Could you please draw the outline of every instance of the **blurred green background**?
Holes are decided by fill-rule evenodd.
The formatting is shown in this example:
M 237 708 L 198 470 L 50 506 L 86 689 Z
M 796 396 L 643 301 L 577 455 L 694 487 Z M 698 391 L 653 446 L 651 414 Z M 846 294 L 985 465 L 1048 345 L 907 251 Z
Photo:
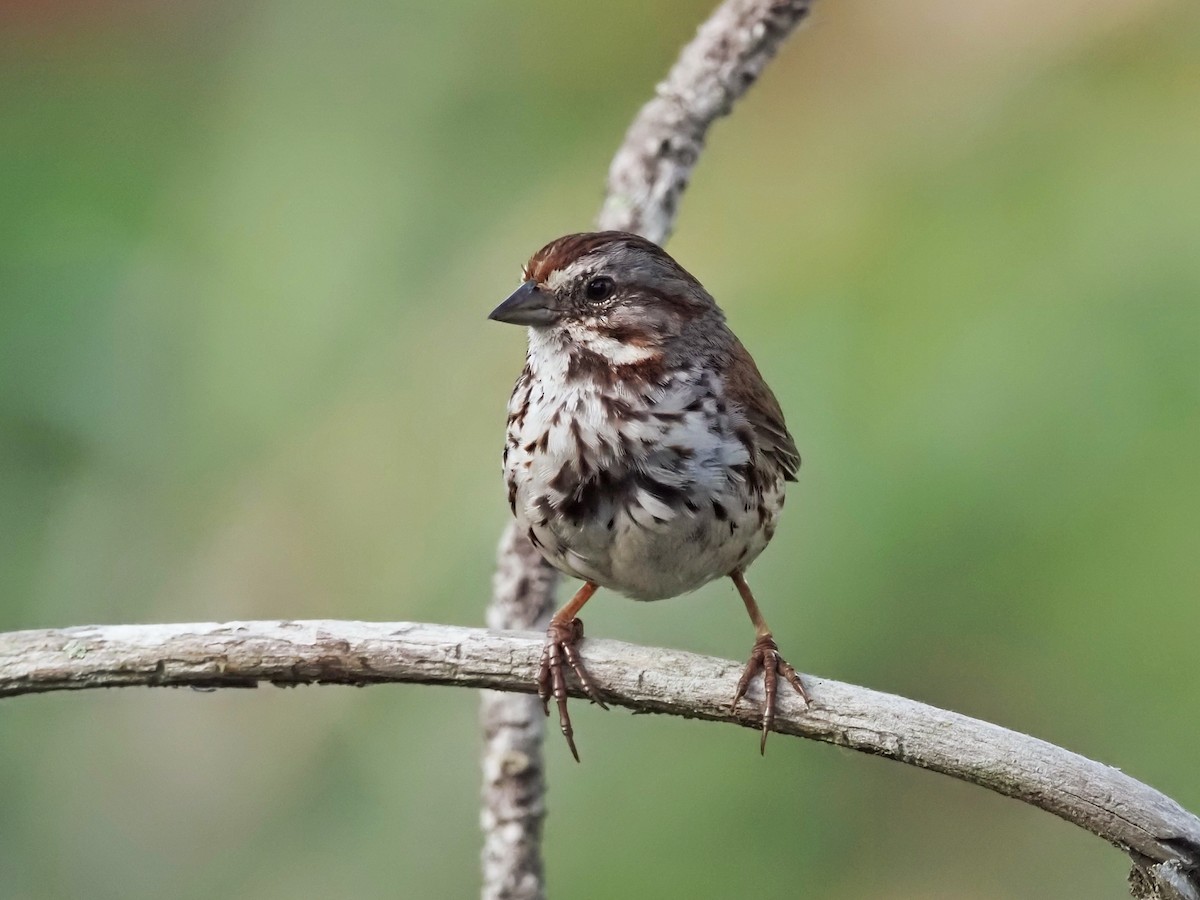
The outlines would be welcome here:
M 484 319 L 544 240 L 592 224 L 609 159 L 630 120 L 711 2 L 352 4 L 223 0 L 193 4 L 72 2 L 0 6 L 0 630 L 96 623 L 319 617 L 481 624 L 496 539 L 508 516 L 499 468 L 506 399 L 523 357 L 523 335 Z M 1200 6 L 1191 1 L 822 3 L 731 120 L 718 124 L 687 196 L 671 251 L 715 293 L 779 396 L 805 460 L 777 537 L 750 579 L 787 654 L 803 670 L 914 697 L 1035 734 L 1121 768 L 1200 811 L 1200 672 Z M 467 691 L 400 686 L 205 693 L 133 691 L 18 698 L 0 703 L 0 898 L 115 898 L 470 897 L 477 892 L 477 696 Z M 776 738 L 762 760 L 752 732 L 574 706 L 584 765 L 549 743 L 548 880 L 553 897 L 1123 898 L 1126 863 L 1118 852 L 1050 816 L 943 777 L 812 743 Z M 753 635 L 731 586 L 717 583 L 689 598 L 647 605 L 604 595 L 588 607 L 589 634 L 743 658 Z

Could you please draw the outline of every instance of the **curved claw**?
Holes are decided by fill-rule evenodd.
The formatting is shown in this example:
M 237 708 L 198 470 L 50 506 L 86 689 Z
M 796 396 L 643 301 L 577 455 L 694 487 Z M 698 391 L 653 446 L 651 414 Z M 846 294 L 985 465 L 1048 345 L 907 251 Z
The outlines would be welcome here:
M 556 622 L 552 620 L 547 630 L 547 638 L 542 653 L 537 680 L 539 697 L 542 702 L 544 712 L 548 717 L 550 713 L 549 700 L 554 697 L 559 714 L 560 728 L 577 763 L 580 759 L 573 737 L 573 730 L 567 706 L 568 693 L 564 669 L 564 659 L 579 680 L 589 700 L 607 710 L 598 688 L 589 675 L 574 646 L 583 636 L 583 622 L 576 617 L 564 622 Z
M 769 633 L 757 639 L 736 689 L 731 708 L 735 711 L 740 699 L 744 697 L 751 682 L 761 672 L 764 682 L 764 698 L 760 747 L 760 754 L 765 755 L 765 744 L 775 718 L 775 702 L 777 694 L 778 677 L 781 673 L 785 680 L 798 692 L 805 703 L 809 704 L 809 698 L 795 669 L 783 659 L 774 640 Z

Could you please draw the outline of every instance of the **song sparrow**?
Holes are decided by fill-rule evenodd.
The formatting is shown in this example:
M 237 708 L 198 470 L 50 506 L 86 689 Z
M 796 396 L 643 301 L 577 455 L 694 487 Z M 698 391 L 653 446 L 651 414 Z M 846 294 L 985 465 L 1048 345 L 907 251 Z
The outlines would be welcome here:
M 567 705 L 564 662 L 572 668 L 589 698 L 604 708 L 602 697 L 575 650 L 584 630 L 577 613 L 600 586 L 641 601 L 675 597 L 726 575 L 735 583 L 756 631 L 756 642 L 733 699 L 734 709 L 756 675 L 764 676 L 761 751 L 773 722 L 777 680 L 780 674 L 808 701 L 798 674 L 782 658 L 743 574 L 771 540 L 784 500 L 784 481 L 794 480 L 801 461 L 776 399 L 708 291 L 656 244 L 630 233 L 602 232 L 567 235 L 535 252 L 523 270 L 523 284 L 490 314 L 491 319 L 529 327 L 527 360 L 510 399 L 504 464 L 510 508 L 531 542 L 552 566 L 586 583 L 551 620 L 537 681 L 546 715 L 551 695 L 556 699 L 562 732 L 578 761 Z

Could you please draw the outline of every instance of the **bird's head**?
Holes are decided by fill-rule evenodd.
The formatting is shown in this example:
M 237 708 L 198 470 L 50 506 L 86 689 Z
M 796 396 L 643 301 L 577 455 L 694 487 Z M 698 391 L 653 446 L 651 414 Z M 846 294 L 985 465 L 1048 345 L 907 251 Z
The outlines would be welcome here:
M 493 320 L 531 327 L 538 336 L 551 337 L 601 356 L 611 365 L 634 363 L 658 356 L 706 323 L 715 323 L 719 331 L 724 317 L 704 287 L 657 245 L 632 233 L 611 231 L 567 235 L 547 244 L 530 258 L 523 270 L 523 284 L 488 316 Z

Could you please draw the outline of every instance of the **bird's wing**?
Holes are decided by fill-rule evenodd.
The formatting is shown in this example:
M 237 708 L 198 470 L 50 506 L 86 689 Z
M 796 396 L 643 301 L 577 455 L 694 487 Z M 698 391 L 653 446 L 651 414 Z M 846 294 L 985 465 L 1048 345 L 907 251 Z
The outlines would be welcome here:
M 787 428 L 781 408 L 773 393 L 762 377 L 753 359 L 741 343 L 735 339 L 731 352 L 731 363 L 729 367 L 726 388 L 729 398 L 739 405 L 752 431 L 757 450 L 780 468 L 786 480 L 795 481 L 801 461 L 796 445 Z

